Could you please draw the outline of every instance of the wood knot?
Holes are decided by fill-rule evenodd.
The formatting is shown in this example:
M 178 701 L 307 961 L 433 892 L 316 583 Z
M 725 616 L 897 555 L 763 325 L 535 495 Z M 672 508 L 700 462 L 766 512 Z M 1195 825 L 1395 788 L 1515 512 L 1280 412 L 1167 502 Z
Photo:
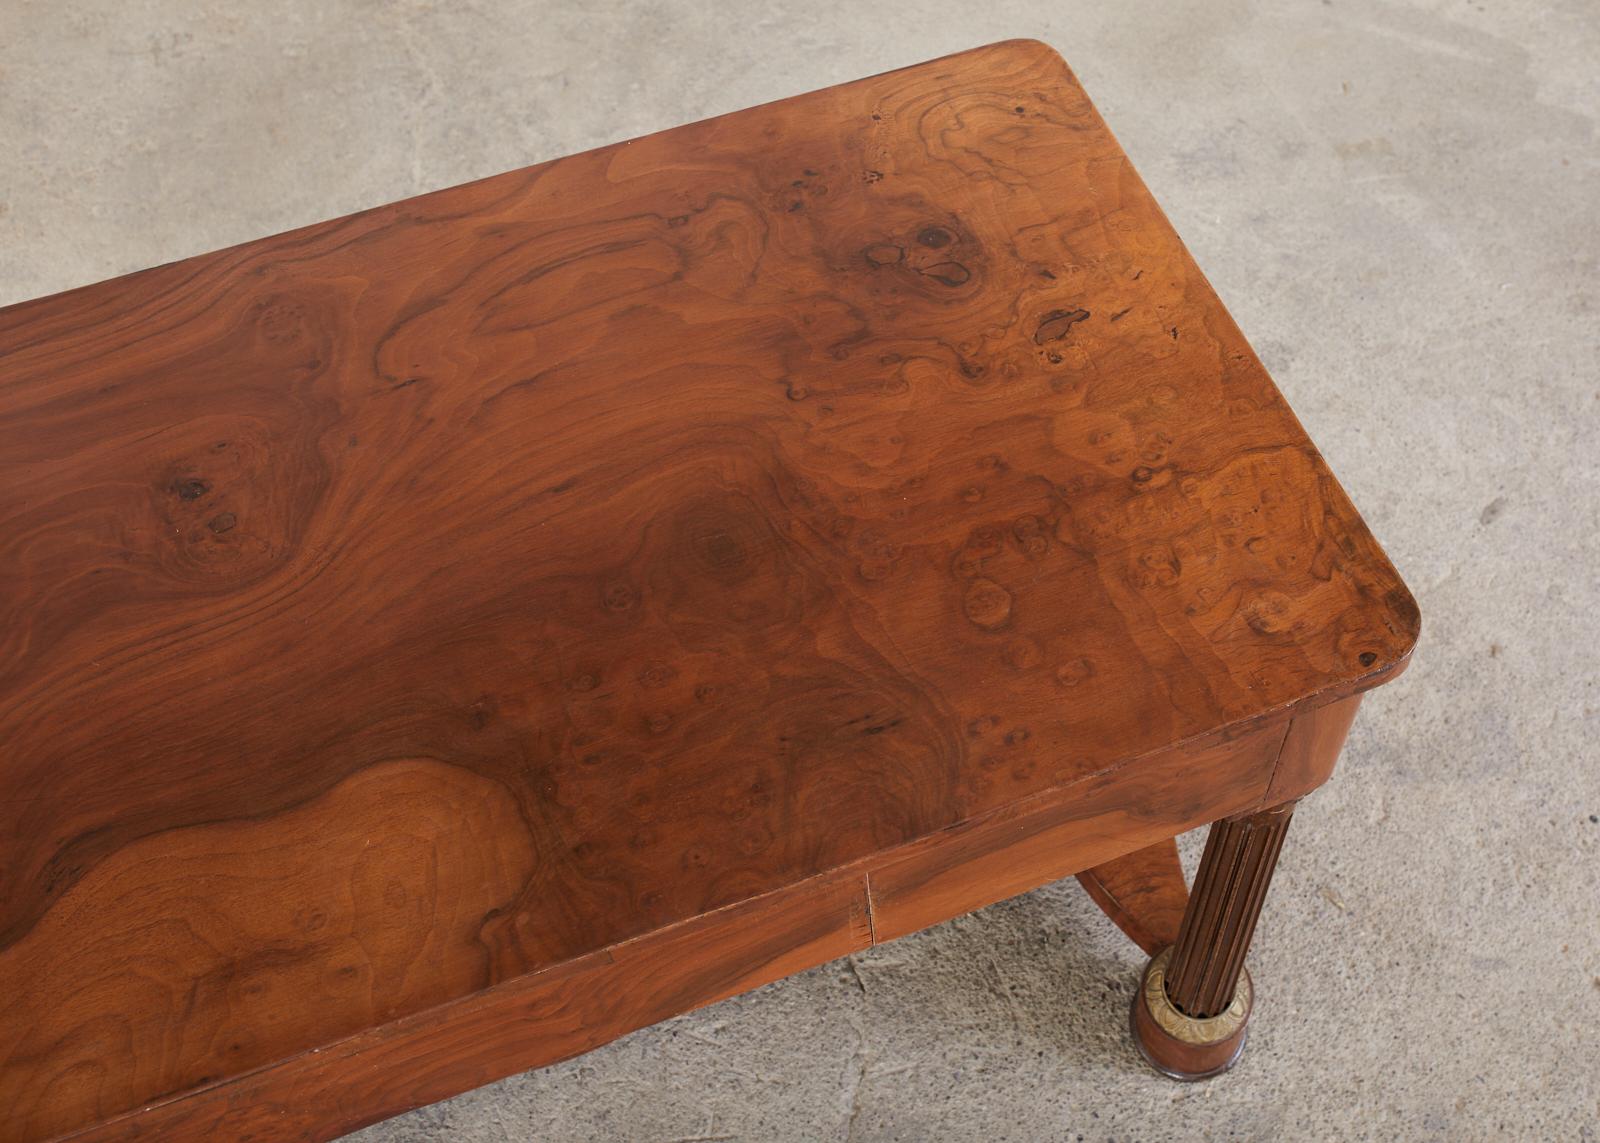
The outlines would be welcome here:
M 174 480 L 170 487 L 170 492 L 181 500 L 188 501 L 193 501 L 200 498 L 210 491 L 211 485 L 206 480 L 196 477 L 185 477 Z
M 1008 621 L 1012 607 L 1012 597 L 1009 591 L 991 579 L 980 577 L 971 581 L 964 596 L 963 607 L 967 618 L 978 627 L 991 630 L 1002 626 Z
M 1082 307 L 1069 310 L 1053 310 L 1043 316 L 1033 338 L 1035 344 L 1040 345 L 1066 337 L 1072 326 L 1088 319 L 1092 315 Z

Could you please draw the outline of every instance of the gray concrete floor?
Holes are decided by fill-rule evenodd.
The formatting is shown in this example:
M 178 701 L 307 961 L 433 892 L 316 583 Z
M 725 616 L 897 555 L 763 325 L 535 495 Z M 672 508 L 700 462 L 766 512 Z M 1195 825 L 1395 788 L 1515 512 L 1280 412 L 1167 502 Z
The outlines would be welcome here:
M 461 2 L 0 0 L 0 303 L 21 300 L 561 154 L 1019 34 L 1051 41 L 1073 65 L 1423 603 L 1425 632 L 1410 673 L 1368 700 L 1336 779 L 1301 808 L 1251 961 L 1263 998 L 1244 1062 L 1224 1079 L 1185 1088 L 1148 1074 L 1125 1040 L 1125 1007 L 1141 958 L 1067 882 L 637 1034 L 571 1063 L 518 1077 L 359 1133 L 357 1140 L 716 1140 L 1595 1139 L 1600 1133 L 1600 511 L 1600 5 L 1594 0 L 1275 0 L 813 4 Z

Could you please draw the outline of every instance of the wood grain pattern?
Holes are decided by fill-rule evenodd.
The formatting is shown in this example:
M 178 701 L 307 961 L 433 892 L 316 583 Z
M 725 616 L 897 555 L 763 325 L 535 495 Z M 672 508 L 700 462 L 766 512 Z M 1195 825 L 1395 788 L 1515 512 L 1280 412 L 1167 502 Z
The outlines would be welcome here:
M 1271 783 L 1263 802 L 1264 807 L 1291 802 L 1321 786 L 1331 775 L 1361 703 L 1361 694 L 1355 694 L 1327 704 L 1299 709 L 1293 718 Z
M 65 1136 L 78 1143 L 118 1140 L 291 1140 L 319 1143 L 378 1120 L 534 1066 L 548 1064 L 585 1052 L 625 1032 L 763 984 L 870 945 L 863 879 L 858 875 L 830 875 L 690 920 L 480 992 L 446 1008 L 427 1010 L 209 1088 L 201 1098 L 172 1099 Z
M 1118 770 L 1091 777 L 1062 792 L 962 824 L 873 865 L 870 881 L 874 931 L 879 941 L 895 938 L 1090 868 L 1123 851 L 1175 835 L 1253 805 L 1281 747 L 1284 727 L 1275 724 L 1252 728 L 1225 742 L 1188 744 L 1162 751 Z
M 1092 899 L 1142 950 L 1153 955 L 1177 941 L 1189 894 L 1175 839 L 1170 838 L 1080 872 L 1077 879 Z
M 504 983 L 295 1056 L 62 1136 L 78 1143 L 155 1139 L 273 1138 L 318 1143 L 393 1114 L 525 1069 L 557 1062 L 638 1028 L 1065 876 L 1135 838 L 1174 834 L 1256 801 L 1272 775 L 1284 728 L 1272 723 L 1220 742 L 1187 744 L 964 824 L 853 865 Z
M 1394 675 L 1409 657 L 1419 618 L 1410 596 L 1060 58 L 1039 43 L 1012 42 L 602 149 L 0 311 L 0 984 L 30 998 L 0 1013 L 0 1086 L 27 1113 L 1 1128 L 6 1139 L 66 1133 L 184 1091 L 209 1092 L 332 1043 L 385 1043 L 375 1030 L 898 851 L 1027 805 L 1085 797 L 1114 773 L 1131 799 L 1153 793 L 1137 774 L 1184 744 L 1228 741 Z M 1260 802 L 1271 773 L 1215 791 L 1201 766 L 1172 795 L 1198 812 L 1243 792 Z M 1122 847 L 1149 843 L 1183 814 L 1125 804 Z M 539 1055 L 513 1036 L 497 1064 L 462 1068 L 453 1091 Z M 616 1028 L 669 1011 L 647 1003 Z

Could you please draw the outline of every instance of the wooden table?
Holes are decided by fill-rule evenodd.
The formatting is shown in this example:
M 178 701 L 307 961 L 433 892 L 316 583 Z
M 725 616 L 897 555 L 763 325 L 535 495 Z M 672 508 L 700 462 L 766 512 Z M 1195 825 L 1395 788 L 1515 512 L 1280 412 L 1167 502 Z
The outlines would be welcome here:
M 1361 693 L 1403 669 L 1419 628 L 1412 598 L 1061 59 L 1041 43 L 1010 42 L 560 160 L 0 311 L 0 998 L 0 1138 L 324 1140 L 364 1123 L 592 1048 L 625 1032 L 1074 873 L 1154 960 L 1134 1010 L 1139 1043 L 1158 1067 L 1192 1077 L 1228 1065 L 1254 995 L 1241 963 L 1293 802 L 1327 779 Z M 1191 900 L 1170 839 L 1216 821 Z

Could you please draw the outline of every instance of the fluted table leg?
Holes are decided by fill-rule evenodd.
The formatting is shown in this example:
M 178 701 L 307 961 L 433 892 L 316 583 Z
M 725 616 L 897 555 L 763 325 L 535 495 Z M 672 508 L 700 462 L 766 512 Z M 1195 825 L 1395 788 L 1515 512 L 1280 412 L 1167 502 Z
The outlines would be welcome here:
M 1229 1069 L 1242 1051 L 1254 991 L 1244 960 L 1293 810 L 1293 803 L 1213 823 L 1176 943 L 1151 959 L 1134 1000 L 1132 1019 L 1135 1041 L 1151 1064 L 1168 1075 L 1185 1080 L 1203 1079 Z

